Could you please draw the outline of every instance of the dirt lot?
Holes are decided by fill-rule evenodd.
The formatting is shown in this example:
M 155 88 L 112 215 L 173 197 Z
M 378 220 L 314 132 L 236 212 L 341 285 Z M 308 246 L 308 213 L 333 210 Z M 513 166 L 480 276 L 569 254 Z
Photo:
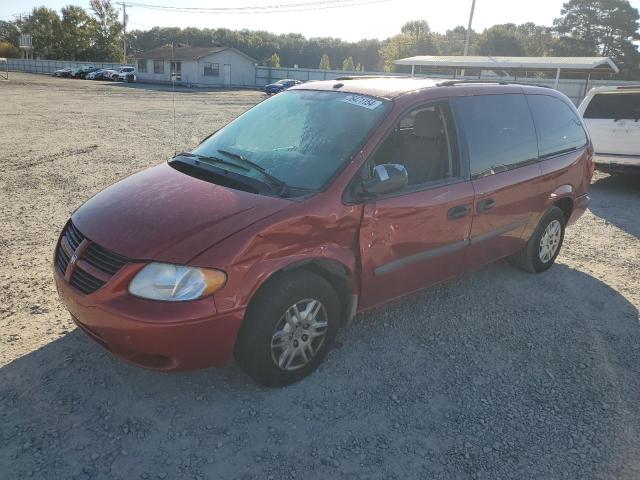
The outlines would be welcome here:
M 0 82 L 0 217 L 0 478 L 107 479 L 355 478 L 488 479 L 640 479 L 640 324 L 640 181 L 597 174 L 592 187 L 593 208 L 568 232 L 558 264 L 542 275 L 525 274 L 503 262 L 357 318 L 356 323 L 339 334 L 340 345 L 312 377 L 286 389 L 267 389 L 254 384 L 235 366 L 179 375 L 164 375 L 133 368 L 112 358 L 76 330 L 58 300 L 51 277 L 51 260 L 56 236 L 73 210 L 98 190 L 134 172 L 167 159 L 173 151 L 172 93 L 148 86 L 67 80 L 12 73 L 10 81 Z M 264 97 L 253 91 L 177 92 L 176 97 L 177 149 L 187 148 Z

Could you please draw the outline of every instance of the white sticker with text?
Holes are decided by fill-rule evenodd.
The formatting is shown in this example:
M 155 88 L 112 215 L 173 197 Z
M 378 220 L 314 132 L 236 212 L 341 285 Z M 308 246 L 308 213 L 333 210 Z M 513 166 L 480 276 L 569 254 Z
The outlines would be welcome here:
M 355 105 L 366 108 L 372 110 L 376 108 L 382 104 L 382 102 L 366 96 L 358 95 L 350 94 L 352 95 L 348 95 L 340 100 L 343 102 Z

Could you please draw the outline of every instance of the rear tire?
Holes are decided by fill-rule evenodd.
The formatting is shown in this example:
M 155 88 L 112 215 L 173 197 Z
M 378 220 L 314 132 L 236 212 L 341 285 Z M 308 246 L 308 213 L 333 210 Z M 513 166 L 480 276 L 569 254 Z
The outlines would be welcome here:
M 562 210 L 556 206 L 552 206 L 541 219 L 536 229 L 523 250 L 513 255 L 511 258 L 513 264 L 522 269 L 534 273 L 540 273 L 547 270 L 552 266 L 560 251 L 564 237 L 566 221 Z
M 340 322 L 340 302 L 336 292 L 329 282 L 316 274 L 306 271 L 295 271 L 290 273 L 281 274 L 258 292 L 249 306 L 236 344 L 235 355 L 238 362 L 244 371 L 256 381 L 267 386 L 282 386 L 297 382 L 313 372 L 323 360 L 332 347 Z

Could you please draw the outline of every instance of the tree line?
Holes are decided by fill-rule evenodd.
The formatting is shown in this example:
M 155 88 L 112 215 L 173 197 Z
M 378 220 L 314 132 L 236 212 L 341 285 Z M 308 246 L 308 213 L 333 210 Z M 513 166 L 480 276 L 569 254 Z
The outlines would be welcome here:
M 224 46 L 235 47 L 265 65 L 289 67 L 374 71 L 395 71 L 394 60 L 415 55 L 462 55 L 467 31 L 462 25 L 442 33 L 431 31 L 427 19 L 405 23 L 397 35 L 383 40 L 371 39 L 349 42 L 336 38 L 307 38 L 297 33 L 281 34 L 252 30 L 233 30 L 222 28 L 193 28 L 157 27 L 147 30 L 134 30 L 127 33 L 128 55 L 134 57 L 154 48 L 169 44 L 197 46 Z M 508 56 L 610 56 L 621 69 L 620 78 L 637 78 L 640 74 L 640 55 L 637 44 L 640 15 L 627 0 L 567 0 L 551 27 L 532 23 L 495 25 L 480 32 L 471 31 L 469 54 Z M 0 20 L 0 56 L 18 56 L 17 47 L 20 33 L 32 34 L 34 57 L 65 60 L 122 61 L 122 41 L 123 29 L 116 9 L 110 0 L 91 0 L 89 12 L 78 6 L 65 6 L 60 12 L 44 7 L 35 7 L 28 17 L 9 22 Z
M 28 16 L 11 21 L 0 21 L 0 56 L 9 57 L 21 57 L 18 49 L 20 33 L 32 35 L 33 58 L 90 61 L 120 61 L 122 56 L 122 39 L 123 27 L 118 16 L 118 11 L 110 0 L 90 0 L 90 7 L 88 11 L 79 6 L 69 5 L 62 8 L 60 12 L 43 6 L 34 8 Z

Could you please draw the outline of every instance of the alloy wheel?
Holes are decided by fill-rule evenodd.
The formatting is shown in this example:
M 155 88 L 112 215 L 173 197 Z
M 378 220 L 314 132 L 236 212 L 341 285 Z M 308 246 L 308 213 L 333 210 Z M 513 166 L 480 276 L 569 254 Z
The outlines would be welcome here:
M 547 226 L 541 238 L 539 246 L 539 259 L 544 263 L 548 263 L 553 258 L 559 247 L 562 231 L 561 223 L 557 220 L 553 220 Z
M 327 312 L 323 304 L 315 299 L 304 299 L 290 306 L 281 317 L 276 325 L 271 341 L 271 357 L 276 366 L 282 370 L 291 371 L 299 369 L 308 364 L 316 355 L 324 343 L 328 326 Z

